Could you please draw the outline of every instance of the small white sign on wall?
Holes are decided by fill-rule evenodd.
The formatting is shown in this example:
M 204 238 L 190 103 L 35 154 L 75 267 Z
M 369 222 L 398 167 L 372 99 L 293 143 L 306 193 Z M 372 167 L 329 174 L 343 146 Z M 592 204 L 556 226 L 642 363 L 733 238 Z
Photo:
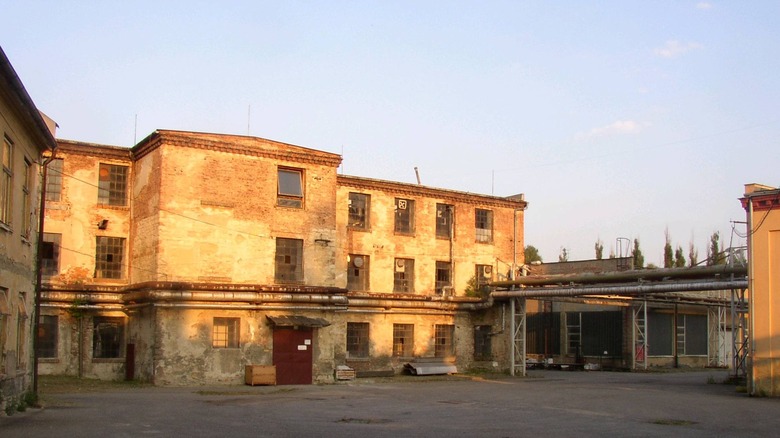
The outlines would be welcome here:
M 307 345 L 298 345 L 298 350 L 300 351 L 304 351 L 308 349 Z
M 305 339 L 304 342 L 305 345 L 311 345 L 311 339 Z

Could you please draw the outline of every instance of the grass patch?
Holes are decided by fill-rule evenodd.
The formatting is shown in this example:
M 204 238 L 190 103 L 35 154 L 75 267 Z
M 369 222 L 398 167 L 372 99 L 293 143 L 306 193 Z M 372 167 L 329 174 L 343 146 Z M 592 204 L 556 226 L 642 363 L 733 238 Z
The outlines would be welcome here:
M 48 375 L 39 377 L 39 392 L 43 394 L 79 393 L 90 392 L 98 392 L 111 391 L 119 389 L 133 389 L 145 387 L 149 387 L 152 385 L 135 381 L 110 381 L 69 376 L 56 376 Z

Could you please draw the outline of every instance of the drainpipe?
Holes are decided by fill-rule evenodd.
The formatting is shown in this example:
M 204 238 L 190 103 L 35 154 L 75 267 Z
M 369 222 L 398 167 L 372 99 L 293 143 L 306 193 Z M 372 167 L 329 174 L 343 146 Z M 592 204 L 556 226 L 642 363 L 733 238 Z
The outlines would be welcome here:
M 38 352 L 39 346 L 39 342 L 37 334 L 40 321 L 40 307 L 42 284 L 42 274 L 41 270 L 42 264 L 43 240 L 45 213 L 47 175 L 47 165 L 56 157 L 56 146 L 52 151 L 52 155 L 44 160 L 42 166 L 43 167 L 41 183 L 39 212 L 38 223 L 38 237 L 35 262 L 36 272 L 35 295 L 35 302 L 33 324 L 32 332 L 33 336 L 33 373 L 32 377 L 33 383 L 33 393 L 38 397 L 38 372 L 39 356 Z

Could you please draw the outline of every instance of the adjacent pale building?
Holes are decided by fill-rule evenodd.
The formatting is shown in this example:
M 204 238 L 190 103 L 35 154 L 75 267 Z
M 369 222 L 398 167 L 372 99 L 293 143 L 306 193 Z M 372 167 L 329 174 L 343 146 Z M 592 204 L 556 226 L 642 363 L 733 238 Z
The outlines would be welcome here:
M 749 282 L 750 354 L 752 365 L 749 369 L 748 384 L 750 394 L 759 395 L 780 396 L 780 328 L 774 322 L 780 308 L 780 189 L 758 184 L 746 184 L 744 197 L 740 200 L 747 213 Z
M 0 171 L 0 410 L 4 411 L 15 408 L 32 389 L 34 359 L 32 345 L 35 310 L 36 278 L 36 258 L 38 243 L 38 231 L 43 152 L 54 149 L 56 145 L 53 135 L 54 123 L 39 113 L 2 49 L 0 49 Z

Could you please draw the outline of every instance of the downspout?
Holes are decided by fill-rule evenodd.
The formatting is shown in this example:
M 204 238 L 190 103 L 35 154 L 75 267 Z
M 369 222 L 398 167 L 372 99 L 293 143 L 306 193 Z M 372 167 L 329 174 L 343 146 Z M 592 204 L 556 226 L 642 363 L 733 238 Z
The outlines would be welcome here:
M 35 306 L 32 331 L 33 333 L 33 394 L 38 398 L 38 372 L 39 356 L 38 352 L 39 346 L 39 342 L 37 334 L 40 321 L 40 305 L 42 289 L 42 274 L 41 270 L 42 264 L 43 241 L 45 213 L 47 174 L 47 165 L 56 158 L 56 146 L 52 151 L 51 156 L 45 159 L 42 165 L 43 169 L 41 182 L 38 231 L 37 252 L 35 260 L 36 275 L 35 292 Z

